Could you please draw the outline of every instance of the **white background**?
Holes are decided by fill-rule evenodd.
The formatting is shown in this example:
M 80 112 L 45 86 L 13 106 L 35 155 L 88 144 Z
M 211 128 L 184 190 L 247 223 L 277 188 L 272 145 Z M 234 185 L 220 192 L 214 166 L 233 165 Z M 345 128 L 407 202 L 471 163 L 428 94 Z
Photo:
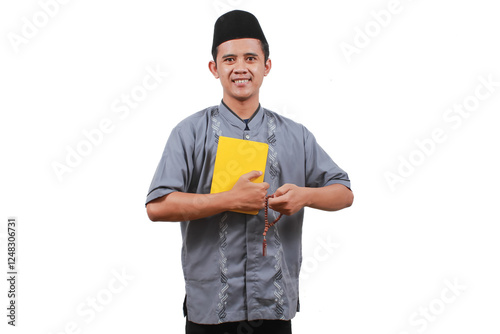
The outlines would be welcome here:
M 325 333 L 493 333 L 499 331 L 500 293 L 498 188 L 500 184 L 498 155 L 500 86 L 458 125 L 442 119 L 448 109 L 474 95 L 482 77 L 500 81 L 500 57 L 498 8 L 489 0 L 460 1 L 400 0 L 399 10 L 380 31 L 372 30 L 370 41 L 348 60 L 341 50 L 342 42 L 354 45 L 358 29 L 377 28 L 372 11 L 386 10 L 391 1 L 254 1 L 248 0 L 142 1 L 71 1 L 60 5 L 56 13 L 32 36 L 16 47 L 11 41 L 13 34 L 22 36 L 22 27 L 42 10 L 37 0 L 3 1 L 0 7 L 1 36 L 0 91 L 1 196 L 0 201 L 2 278 L 6 271 L 6 221 L 9 216 L 19 217 L 19 244 L 18 327 L 6 326 L 7 286 L 5 278 L 0 285 L 1 333 L 183 333 L 182 305 L 184 285 L 180 261 L 180 231 L 177 223 L 151 223 L 143 207 L 147 191 L 171 128 L 185 116 L 221 101 L 221 87 L 208 71 L 213 24 L 219 15 L 235 7 L 253 12 L 259 19 L 270 44 L 273 67 L 261 90 L 261 104 L 306 125 L 338 164 L 349 173 L 355 195 L 354 206 L 334 214 L 307 209 L 304 225 L 304 261 L 301 282 L 301 311 L 293 321 L 294 334 L 318 331 Z M 103 119 L 110 119 L 114 126 L 81 162 L 59 180 L 53 168 L 54 161 L 64 165 L 68 151 L 86 139 L 82 132 L 95 129 Z M 163 82 L 121 120 L 111 104 L 142 83 L 147 67 L 169 73 Z M 401 159 L 413 156 L 420 164 L 391 189 L 385 174 L 398 172 Z M 443 130 L 447 139 L 420 157 L 416 141 L 427 140 L 436 128 Z M 89 300 L 98 298 L 106 304 L 91 318 Z M 114 273 L 124 271 L 130 279 L 123 285 L 114 280 Z M 447 287 L 447 281 L 464 286 L 455 296 Z M 428 319 L 418 314 L 430 309 Z M 447 302 L 440 299 L 444 290 Z M 116 293 L 108 291 L 111 283 Z

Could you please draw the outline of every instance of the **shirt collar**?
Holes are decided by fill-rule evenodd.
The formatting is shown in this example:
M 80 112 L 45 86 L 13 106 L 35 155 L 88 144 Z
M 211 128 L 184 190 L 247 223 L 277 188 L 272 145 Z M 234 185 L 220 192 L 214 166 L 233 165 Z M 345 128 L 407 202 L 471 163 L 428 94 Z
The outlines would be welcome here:
M 241 130 L 245 130 L 246 126 L 245 122 L 235 113 L 221 100 L 219 107 L 219 111 L 224 118 L 229 121 L 232 125 L 237 127 L 241 129 Z M 264 114 L 263 109 L 260 104 L 256 110 L 253 114 L 249 119 L 248 124 L 250 131 L 254 130 L 258 130 L 262 124 L 264 120 Z

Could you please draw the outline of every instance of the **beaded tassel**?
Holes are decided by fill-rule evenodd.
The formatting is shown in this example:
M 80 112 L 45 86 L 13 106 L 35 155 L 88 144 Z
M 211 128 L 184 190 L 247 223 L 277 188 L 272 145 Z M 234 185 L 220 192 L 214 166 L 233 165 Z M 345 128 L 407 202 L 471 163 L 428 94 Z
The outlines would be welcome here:
M 277 219 L 276 219 L 271 223 L 269 223 L 268 218 L 268 199 L 274 197 L 274 195 L 270 195 L 265 198 L 265 228 L 263 234 L 263 256 L 266 256 L 267 252 L 267 246 L 266 235 L 269 228 L 276 224 L 280 219 L 282 216 L 282 214 L 279 215 Z

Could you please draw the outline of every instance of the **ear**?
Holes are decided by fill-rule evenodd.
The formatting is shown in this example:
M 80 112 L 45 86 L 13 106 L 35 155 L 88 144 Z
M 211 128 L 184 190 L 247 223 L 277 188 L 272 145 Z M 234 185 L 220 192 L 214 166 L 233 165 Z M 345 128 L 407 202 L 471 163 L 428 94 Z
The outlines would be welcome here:
M 264 76 L 267 76 L 269 73 L 271 69 L 272 65 L 271 59 L 268 58 L 268 59 L 265 64 L 265 67 Z
M 216 79 L 219 79 L 219 75 L 217 70 L 217 66 L 215 62 L 216 61 L 211 60 L 208 65 L 210 71 Z

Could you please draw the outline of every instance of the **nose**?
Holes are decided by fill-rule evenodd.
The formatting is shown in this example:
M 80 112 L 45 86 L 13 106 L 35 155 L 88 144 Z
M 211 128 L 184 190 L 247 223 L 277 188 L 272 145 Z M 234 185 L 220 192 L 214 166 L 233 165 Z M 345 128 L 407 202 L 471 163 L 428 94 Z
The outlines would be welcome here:
M 234 69 L 234 73 L 237 74 L 244 74 L 248 72 L 247 68 L 246 63 L 243 59 L 240 59 L 240 60 L 236 62 Z

